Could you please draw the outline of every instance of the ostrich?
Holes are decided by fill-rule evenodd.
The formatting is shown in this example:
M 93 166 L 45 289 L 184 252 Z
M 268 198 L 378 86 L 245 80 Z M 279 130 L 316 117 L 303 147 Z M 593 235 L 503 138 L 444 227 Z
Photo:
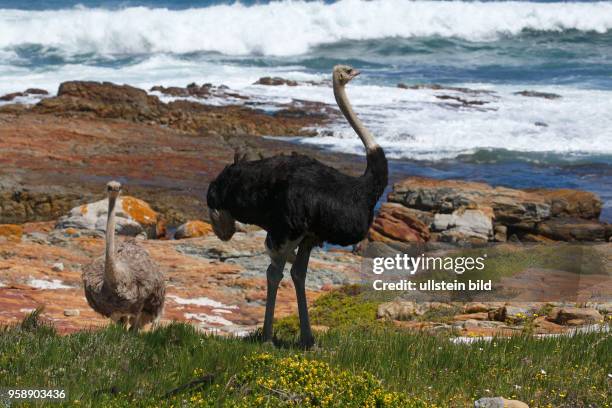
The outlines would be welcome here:
M 350 176 L 307 156 L 294 153 L 290 156 L 279 155 L 254 161 L 245 161 L 236 154 L 233 164 L 227 166 L 209 186 L 207 199 L 213 231 L 222 240 L 230 240 L 236 230 L 235 221 L 257 225 L 267 231 L 265 245 L 271 261 L 267 271 L 267 294 L 263 333 L 264 341 L 271 341 L 273 336 L 273 323 L 276 294 L 287 260 L 292 258 L 291 276 L 295 287 L 300 324 L 300 342 L 303 347 L 310 348 L 314 343 L 309 321 L 305 288 L 305 280 L 309 258 L 312 248 L 325 242 L 345 246 L 357 243 L 365 237 L 372 221 L 374 207 L 386 187 L 388 179 L 387 161 L 384 152 L 353 111 L 345 92 L 345 85 L 360 73 L 350 66 L 338 65 L 333 68 L 333 91 L 338 106 L 365 146 L 367 157 L 367 167 L 363 175 L 356 177 Z
M 165 292 L 165 284 L 164 277 L 158 266 L 151 258 L 147 251 L 132 241 L 122 242 L 115 250 L 115 206 L 121 191 L 121 184 L 115 181 L 107 183 L 108 203 L 108 210 L 106 230 L 106 244 L 105 255 L 96 259 L 84 268 L 82 276 L 85 291 L 85 295 L 89 305 L 97 312 L 126 327 L 129 321 L 131 331 L 137 331 L 148 323 L 157 323 L 163 311 Z

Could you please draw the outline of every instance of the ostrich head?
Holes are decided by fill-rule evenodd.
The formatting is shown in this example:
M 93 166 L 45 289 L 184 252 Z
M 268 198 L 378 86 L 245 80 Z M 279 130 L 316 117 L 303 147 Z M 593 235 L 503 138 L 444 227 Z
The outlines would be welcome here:
M 343 86 L 349 82 L 361 73 L 358 70 L 346 65 L 336 65 L 333 70 L 333 80 Z
M 229 211 L 223 210 L 213 209 L 209 209 L 209 213 L 213 230 L 216 236 L 223 241 L 229 241 L 232 237 L 236 231 L 235 220 Z
M 119 182 L 115 181 L 110 181 L 107 185 L 107 192 L 110 198 L 117 198 L 119 195 L 121 191 L 121 185 Z

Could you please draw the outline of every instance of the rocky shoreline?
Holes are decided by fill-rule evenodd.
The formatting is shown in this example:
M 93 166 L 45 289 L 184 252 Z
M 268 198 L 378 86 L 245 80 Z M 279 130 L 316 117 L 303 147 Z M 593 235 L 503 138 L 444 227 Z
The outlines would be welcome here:
M 0 224 L 53 220 L 65 214 L 70 208 L 102 197 L 101 185 L 109 178 L 121 178 L 128 191 L 144 199 L 163 215 L 169 224 L 176 226 L 190 219 L 207 219 L 204 197 L 208 182 L 228 163 L 232 161 L 235 149 L 240 149 L 253 158 L 299 150 L 350 173 L 361 172 L 362 162 L 348 155 L 330 154 L 264 138 L 258 136 L 312 136 L 313 129 L 334 117 L 336 110 L 328 106 L 302 101 L 294 101 L 269 111 L 260 108 L 255 101 L 252 105 L 233 105 L 234 93 L 221 87 L 189 85 L 185 88 L 169 89 L 154 88 L 156 94 L 200 95 L 203 101 L 212 95 L 225 101 L 225 106 L 216 106 L 183 99 L 164 103 L 156 96 L 131 86 L 102 83 L 73 81 L 61 84 L 56 97 L 44 96 L 35 106 L 16 103 L 0 106 L 0 149 L 3 153 L 0 174 Z
M 103 186 L 110 179 L 120 179 L 126 190 L 119 221 L 121 234 L 139 238 L 166 272 L 170 287 L 165 319 L 189 320 L 203 329 L 243 335 L 259 324 L 263 315 L 267 258 L 263 250 L 263 232 L 246 226 L 231 243 L 222 243 L 211 234 L 204 197 L 209 182 L 233 157 L 237 148 L 253 159 L 298 150 L 354 176 L 363 172 L 364 159 L 350 155 L 331 153 L 260 136 L 313 136 L 315 129 L 338 117 L 336 107 L 296 100 L 269 109 L 223 86 L 189 84 L 185 87 L 153 87 L 150 92 L 125 85 L 74 81 L 61 84 L 56 97 L 33 90 L 4 97 L 4 101 L 26 95 L 40 98 L 36 105 L 11 103 L 0 106 L 0 256 L 0 324 L 13 324 L 34 308 L 45 306 L 44 316 L 64 332 L 105 324 L 86 304 L 80 286 L 81 266 L 103 251 L 100 217 L 104 209 Z M 573 190 L 519 190 L 451 180 L 444 181 L 393 174 L 393 189 L 380 209 L 367 239 L 357 248 L 364 254 L 425 244 L 471 246 L 494 243 L 519 247 L 523 243 L 545 244 L 560 241 L 599 242 L 609 249 L 612 226 L 598 220 L 602 204 L 595 194 Z M 317 250 L 313 255 L 308 280 L 310 301 L 333 288 L 361 281 L 363 257 L 346 250 Z M 488 315 L 485 319 L 462 310 L 457 326 L 466 334 L 506 333 L 493 312 L 507 305 L 474 312 Z M 281 286 L 277 309 L 280 316 L 295 313 L 294 290 L 287 280 Z M 394 320 L 400 326 L 412 329 L 435 328 L 436 324 L 425 324 L 416 311 L 408 320 L 382 311 L 379 317 Z M 270 86 L 294 86 L 280 78 L 262 78 L 259 83 Z M 526 270 L 522 272 L 536 279 L 541 271 Z M 224 104 L 204 104 L 199 102 L 216 100 Z M 564 325 L 553 319 L 545 323 Z

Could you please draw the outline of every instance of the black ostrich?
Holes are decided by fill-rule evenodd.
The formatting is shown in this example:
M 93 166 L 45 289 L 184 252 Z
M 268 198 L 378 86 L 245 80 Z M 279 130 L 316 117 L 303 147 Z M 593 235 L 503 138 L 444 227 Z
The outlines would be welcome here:
M 263 333 L 265 342 L 272 340 L 274 310 L 277 291 L 287 259 L 293 256 L 296 246 L 298 250 L 291 269 L 291 275 L 296 291 L 300 322 L 301 342 L 304 347 L 311 347 L 313 340 L 308 315 L 305 282 L 310 253 L 313 247 L 324 242 L 345 246 L 357 243 L 365 237 L 372 221 L 374 207 L 386 187 L 388 179 L 387 161 L 384 152 L 355 114 L 347 98 L 344 86 L 360 72 L 348 66 L 339 65 L 333 68 L 333 90 L 338 106 L 365 146 L 367 155 L 367 167 L 363 175 L 356 177 L 350 176 L 307 156 L 294 153 L 290 156 L 281 155 L 254 161 L 240 160 L 237 155 L 233 164 L 226 167 L 210 185 L 207 194 L 207 202 L 214 231 L 221 240 L 230 240 L 235 231 L 235 221 L 259 226 L 267 231 L 266 245 L 271 261 L 267 271 L 267 297 Z

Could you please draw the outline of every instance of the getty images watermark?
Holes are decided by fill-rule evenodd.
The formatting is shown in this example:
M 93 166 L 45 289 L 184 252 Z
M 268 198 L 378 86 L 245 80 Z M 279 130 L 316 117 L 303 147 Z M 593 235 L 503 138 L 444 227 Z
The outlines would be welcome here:
M 486 254 L 477 257 L 463 256 L 428 256 L 424 254 L 413 256 L 399 253 L 392 257 L 377 257 L 372 259 L 372 272 L 377 278 L 372 281 L 373 290 L 410 291 L 486 291 L 491 290 L 491 280 L 456 280 L 441 280 L 431 279 L 416 281 L 401 278 L 407 275 L 413 276 L 421 272 L 452 272 L 458 275 L 462 275 L 466 272 L 485 270 Z M 387 279 L 382 279 L 383 273 Z

